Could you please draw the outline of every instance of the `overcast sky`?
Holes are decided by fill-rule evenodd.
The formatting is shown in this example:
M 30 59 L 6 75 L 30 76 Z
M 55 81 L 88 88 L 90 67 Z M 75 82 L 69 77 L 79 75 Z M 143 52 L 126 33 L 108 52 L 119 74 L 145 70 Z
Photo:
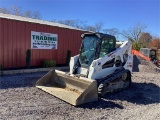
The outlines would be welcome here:
M 85 21 L 87 21 L 88 24 L 93 25 L 97 22 L 101 21 L 105 23 L 104 27 L 102 28 L 116 28 L 120 30 L 123 30 L 133 26 L 137 23 L 142 23 L 146 25 L 147 25 L 146 31 L 151 33 L 153 35 L 158 35 L 160 38 L 160 0 L 0 0 L 0 7 L 5 7 L 9 8 L 13 5 L 15 5 L 19 7 L 23 10 L 27 10 L 29 9 L 34 11 L 38 11 L 41 13 L 43 21 L 44 20 L 50 20 L 54 19 L 58 20 L 73 19 L 79 19 Z

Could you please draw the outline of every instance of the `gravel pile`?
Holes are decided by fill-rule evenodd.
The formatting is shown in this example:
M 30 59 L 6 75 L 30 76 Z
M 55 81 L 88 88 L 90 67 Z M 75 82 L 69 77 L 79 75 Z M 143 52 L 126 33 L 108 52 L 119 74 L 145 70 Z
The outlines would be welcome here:
M 28 74 L 24 74 L 8 75 L 0 76 L 0 120 L 33 120 L 31 119 L 39 120 L 43 119 L 48 120 L 107 120 L 159 120 L 160 118 L 160 75 L 152 69 L 152 72 L 146 72 L 141 70 L 141 68 L 135 66 L 134 69 L 137 72 L 133 72 L 132 77 L 132 82 L 133 80 L 132 86 L 128 89 L 117 93 L 109 94 L 102 98 L 99 98 L 99 101 L 94 102 L 75 107 L 39 89 L 34 86 L 36 81 L 47 72 L 40 72 Z M 135 64 L 147 66 L 151 67 L 149 65 L 146 61 L 142 61 L 136 57 L 138 61 L 134 61 L 134 66 Z
M 150 61 L 148 61 L 138 56 L 135 56 L 134 54 L 133 59 L 133 72 L 143 72 L 156 73 L 160 73 L 160 68 L 159 68 Z

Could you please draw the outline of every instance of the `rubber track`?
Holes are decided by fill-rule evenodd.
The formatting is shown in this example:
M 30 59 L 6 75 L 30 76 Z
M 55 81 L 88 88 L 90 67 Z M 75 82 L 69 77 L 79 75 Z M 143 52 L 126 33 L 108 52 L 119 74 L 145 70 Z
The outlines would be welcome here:
M 121 70 L 116 70 L 113 74 L 109 75 L 102 79 L 97 79 L 98 85 L 98 92 L 99 96 L 103 97 L 106 93 L 103 93 L 106 91 L 103 91 L 104 87 L 106 87 L 108 83 L 109 84 L 111 82 L 117 82 L 121 80 L 120 78 L 123 74 L 127 72 L 127 70 L 123 69 L 119 69 Z M 118 89 L 119 92 L 121 89 Z

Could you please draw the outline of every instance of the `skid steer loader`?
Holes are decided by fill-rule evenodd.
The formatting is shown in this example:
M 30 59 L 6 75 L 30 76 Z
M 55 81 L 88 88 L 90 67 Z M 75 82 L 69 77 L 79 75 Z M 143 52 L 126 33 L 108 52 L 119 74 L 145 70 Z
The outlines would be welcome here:
M 71 104 L 76 106 L 81 104 L 90 102 L 97 101 L 99 96 L 102 97 L 107 93 L 110 93 L 124 89 L 129 87 L 131 83 L 131 76 L 133 61 L 133 57 L 131 53 L 132 43 L 129 41 L 125 41 L 120 47 L 116 48 L 116 41 L 115 37 L 107 34 L 99 33 L 85 33 L 81 35 L 82 39 L 82 43 L 80 49 L 80 53 L 72 58 L 71 56 L 70 65 L 70 72 L 68 73 L 56 70 L 52 70 L 50 71 L 36 82 L 36 87 L 45 91 Z

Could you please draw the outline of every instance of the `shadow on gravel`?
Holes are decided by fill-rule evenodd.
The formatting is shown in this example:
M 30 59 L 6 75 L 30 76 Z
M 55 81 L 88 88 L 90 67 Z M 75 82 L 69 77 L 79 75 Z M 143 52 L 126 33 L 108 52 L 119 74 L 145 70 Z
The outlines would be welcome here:
M 12 81 L 14 80 L 0 81 L 0 89 L 16 88 L 27 87 L 31 87 L 35 86 L 36 81 L 40 78 L 38 77 L 29 77 L 25 78 L 25 80 L 20 80 L 22 81 L 16 80 Z
M 36 81 L 40 78 L 45 74 L 47 73 L 45 72 L 37 72 L 35 73 L 30 73 L 20 74 L 8 75 L 0 76 L 0 89 L 16 88 L 27 87 L 31 87 L 35 86 Z
M 138 65 L 141 64 L 139 60 L 135 54 L 133 57 L 133 67 L 132 71 L 135 72 L 139 72 L 139 68 Z
M 131 103 L 145 105 L 157 103 L 160 103 L 160 87 L 155 84 L 151 83 L 132 83 L 132 86 L 130 88 L 120 92 L 112 94 L 109 94 L 105 96 L 105 99 L 112 100 L 117 100 L 126 101 Z
M 47 73 L 47 71 L 43 71 L 45 72 L 41 72 L 27 73 L 23 73 L 8 75 L 4 75 L 0 76 L 0 89 L 14 88 L 27 87 L 31 87 L 35 86 L 35 84 L 38 80 L 39 79 Z M 65 69 L 61 71 L 67 72 L 69 71 Z
M 129 88 L 120 92 L 115 93 L 111 94 L 107 94 L 105 97 L 101 98 L 97 101 L 95 102 L 89 103 L 79 106 L 81 108 L 97 109 L 116 108 L 122 109 L 124 108 L 123 103 L 123 101 L 126 101 L 135 104 L 145 105 L 157 103 L 160 103 L 160 87 L 152 83 L 132 83 L 132 86 Z

